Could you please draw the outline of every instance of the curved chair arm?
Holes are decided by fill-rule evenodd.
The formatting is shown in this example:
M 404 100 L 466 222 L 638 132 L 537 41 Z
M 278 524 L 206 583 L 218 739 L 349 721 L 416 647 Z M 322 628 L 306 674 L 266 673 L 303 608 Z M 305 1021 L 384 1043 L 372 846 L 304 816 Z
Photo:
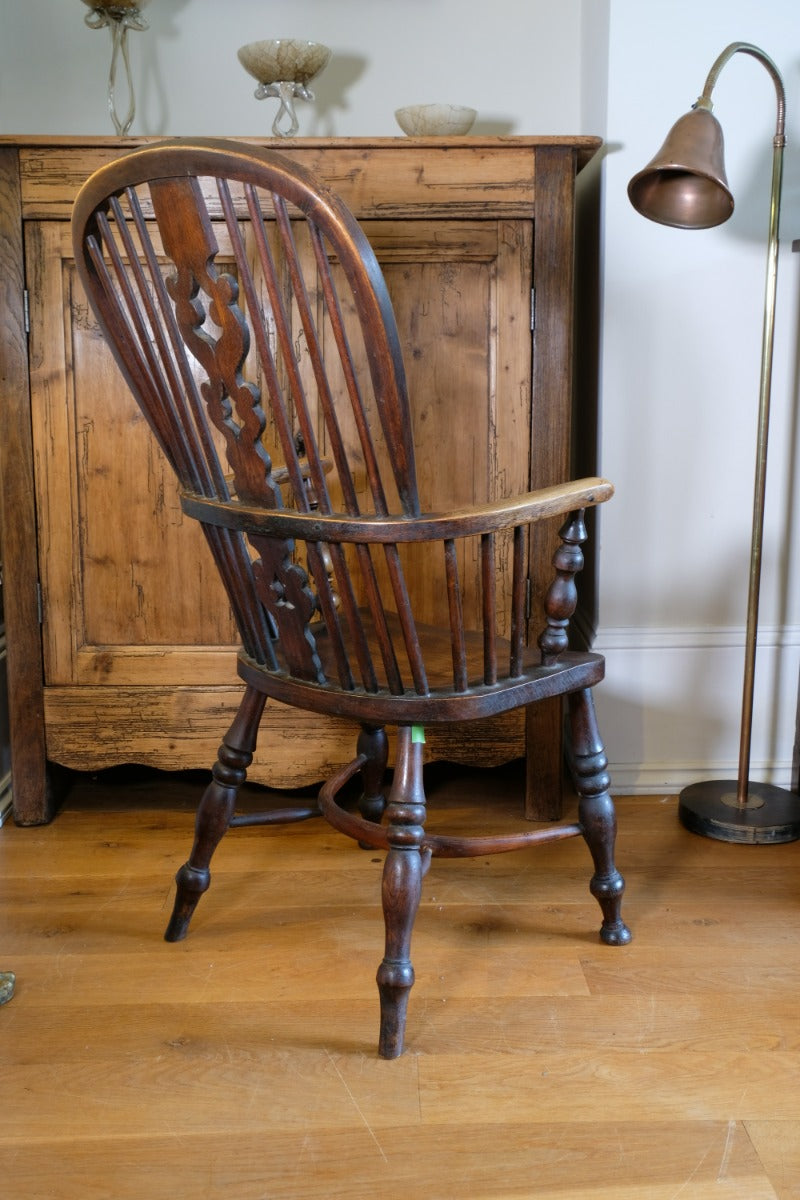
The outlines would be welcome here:
M 300 513 L 290 510 L 268 508 L 240 502 L 211 499 L 191 493 L 182 493 L 181 504 L 186 514 L 208 524 L 251 534 L 326 543 L 392 544 L 450 539 L 492 533 L 568 513 L 603 503 L 613 495 L 613 485 L 604 478 L 590 477 L 540 489 L 512 499 L 463 508 L 444 514 L 427 514 L 404 518 L 365 515 L 355 517 L 327 516 L 318 512 Z

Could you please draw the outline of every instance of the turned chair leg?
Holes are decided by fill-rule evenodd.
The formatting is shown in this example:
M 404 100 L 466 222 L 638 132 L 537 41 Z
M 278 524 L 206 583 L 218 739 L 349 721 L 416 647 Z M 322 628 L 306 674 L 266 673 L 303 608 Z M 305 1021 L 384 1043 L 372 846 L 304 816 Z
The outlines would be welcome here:
M 220 747 L 217 761 L 212 770 L 212 780 L 203 794 L 196 814 L 194 843 L 189 858 L 176 875 L 177 891 L 172 915 L 164 936 L 167 941 L 174 942 L 184 938 L 197 903 L 210 884 L 209 864 L 213 854 L 229 825 L 234 812 L 238 790 L 244 782 L 255 748 L 259 725 L 267 697 L 248 686 L 233 722 Z
M 388 740 L 384 727 L 374 727 L 363 725 L 358 738 L 357 753 L 365 755 L 366 761 L 361 768 L 362 792 L 358 802 L 359 811 L 366 820 L 380 822 L 386 806 L 386 799 L 383 791 L 388 757 Z
M 621 917 L 621 903 L 625 885 L 623 878 L 615 866 L 614 851 L 616 832 L 616 816 L 613 802 L 609 794 L 610 781 L 607 771 L 607 758 L 599 734 L 591 691 L 587 689 L 568 696 L 572 740 L 571 763 L 574 783 L 579 796 L 579 821 L 594 862 L 595 872 L 590 884 L 591 893 L 597 899 L 603 914 L 600 937 L 608 945 L 624 945 L 631 941 L 631 934 Z
M 410 957 L 411 935 L 421 896 L 421 883 L 431 857 L 422 850 L 426 805 L 422 779 L 423 745 L 413 735 L 411 727 L 399 727 L 398 733 L 397 761 L 387 807 L 387 833 L 389 848 L 383 872 L 382 897 L 386 931 L 385 954 L 377 974 L 381 1013 L 379 1055 L 389 1060 L 402 1054 L 409 992 L 414 982 L 414 972 Z

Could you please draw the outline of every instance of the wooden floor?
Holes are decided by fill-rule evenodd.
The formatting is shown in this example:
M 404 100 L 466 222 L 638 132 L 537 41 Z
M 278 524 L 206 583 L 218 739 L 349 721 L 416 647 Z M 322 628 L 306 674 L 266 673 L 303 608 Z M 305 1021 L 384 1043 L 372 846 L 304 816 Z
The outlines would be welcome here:
M 52 826 L 0 829 L 1 968 L 17 973 L 17 994 L 0 1012 L 2 1103 L 0 1191 L 14 1200 L 165 1200 L 392 1197 L 665 1200 L 800 1198 L 800 846 L 736 846 L 697 838 L 678 826 L 675 797 L 621 799 L 618 859 L 628 883 L 626 914 L 635 935 L 629 948 L 607 948 L 598 942 L 599 911 L 587 891 L 588 855 L 580 839 L 487 860 L 433 863 L 418 920 L 407 1054 L 395 1062 L 378 1061 L 375 970 L 383 950 L 378 891 L 382 855 L 360 849 L 321 823 L 232 832 L 218 851 L 214 881 L 186 942 L 170 946 L 160 939 L 171 901 L 171 878 L 188 849 L 197 782 L 139 774 L 80 780 Z M 482 804 L 502 828 L 522 810 L 522 778 L 517 768 L 496 772 L 439 772 L 432 775 L 431 808 L 454 827 L 467 828 Z

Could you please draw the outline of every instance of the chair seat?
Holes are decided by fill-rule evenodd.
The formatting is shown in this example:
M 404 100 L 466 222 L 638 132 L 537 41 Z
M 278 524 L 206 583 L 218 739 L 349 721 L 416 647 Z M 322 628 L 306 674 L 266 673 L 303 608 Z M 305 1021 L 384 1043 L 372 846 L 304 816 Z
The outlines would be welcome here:
M 449 628 L 417 624 L 416 628 L 427 672 L 429 693 L 419 695 L 409 686 L 403 695 L 394 695 L 385 687 L 373 692 L 360 687 L 345 692 L 336 681 L 336 667 L 333 648 L 325 625 L 312 625 L 318 654 L 329 684 L 306 683 L 266 668 L 241 651 L 237 670 L 243 680 L 271 698 L 293 706 L 317 712 L 382 724 L 434 724 L 485 718 L 547 698 L 563 695 L 596 685 L 604 676 L 605 662 L 603 656 L 588 652 L 564 651 L 555 665 L 541 666 L 541 655 L 535 648 L 524 651 L 522 674 L 486 684 L 483 679 L 483 635 L 469 632 L 465 635 L 469 688 L 461 693 L 453 689 L 452 642 Z M 373 662 L 379 660 L 378 639 L 368 611 L 359 610 Z M 388 613 L 387 624 L 394 646 L 403 645 L 398 616 Z M 510 645 L 503 639 L 497 639 L 498 662 L 509 662 Z

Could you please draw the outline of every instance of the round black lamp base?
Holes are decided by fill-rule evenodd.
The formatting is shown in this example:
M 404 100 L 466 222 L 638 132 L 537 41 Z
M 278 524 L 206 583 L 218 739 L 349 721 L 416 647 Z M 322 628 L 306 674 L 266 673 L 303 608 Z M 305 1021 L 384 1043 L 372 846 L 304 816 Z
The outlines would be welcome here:
M 782 843 L 800 839 L 800 796 L 769 784 L 749 783 L 746 806 L 737 804 L 737 781 L 702 781 L 683 789 L 679 796 L 679 819 L 686 828 L 699 835 L 730 842 L 757 844 Z

